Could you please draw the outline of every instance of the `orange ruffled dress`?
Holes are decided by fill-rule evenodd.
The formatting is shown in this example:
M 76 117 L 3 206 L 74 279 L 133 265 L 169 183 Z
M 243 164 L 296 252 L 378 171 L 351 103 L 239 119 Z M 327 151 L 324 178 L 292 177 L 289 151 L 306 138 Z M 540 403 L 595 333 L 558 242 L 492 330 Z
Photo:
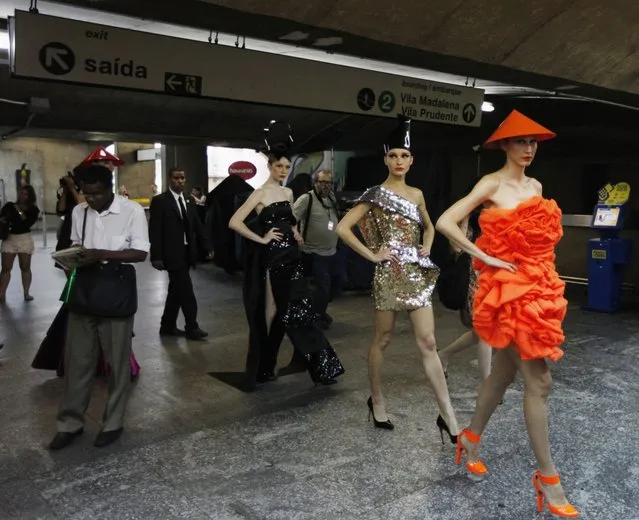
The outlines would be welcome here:
M 511 345 L 518 349 L 522 360 L 542 359 L 547 358 L 556 361 L 565 354 L 560 347 L 564 340 L 562 324 L 567 308 L 567 302 L 564 296 L 565 283 L 559 278 L 554 265 L 555 256 L 554 248 L 563 235 L 561 221 L 562 213 L 555 201 L 536 196 L 511 209 L 488 208 L 482 211 L 479 221 L 482 232 L 475 244 L 487 254 L 516 265 L 518 269 L 514 273 L 486 265 L 478 259 L 474 259 L 474 267 L 479 273 L 478 284 L 473 307 L 473 322 L 475 330 L 483 341 L 495 348 L 504 348 Z

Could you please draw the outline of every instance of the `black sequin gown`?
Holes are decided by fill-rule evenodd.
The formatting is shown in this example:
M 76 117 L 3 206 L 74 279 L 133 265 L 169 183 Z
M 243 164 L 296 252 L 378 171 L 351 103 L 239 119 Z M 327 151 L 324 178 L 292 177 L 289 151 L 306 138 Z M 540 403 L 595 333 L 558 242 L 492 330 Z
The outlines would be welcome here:
M 315 383 L 327 383 L 345 372 L 339 359 L 317 324 L 319 316 L 312 311 L 313 288 L 304 274 L 301 251 L 294 237 L 292 228 L 296 222 L 290 203 L 283 200 L 266 206 L 252 222 L 247 225 L 262 236 L 272 228 L 278 228 L 283 235 L 281 242 L 273 241 L 266 246 L 254 243 L 247 247 L 244 284 L 244 303 L 250 331 L 246 373 L 250 380 L 263 380 L 274 374 L 278 353 L 284 334 L 288 335 L 294 347 L 307 361 L 307 370 Z M 266 279 L 268 275 L 277 310 L 276 316 L 268 334 L 265 321 Z

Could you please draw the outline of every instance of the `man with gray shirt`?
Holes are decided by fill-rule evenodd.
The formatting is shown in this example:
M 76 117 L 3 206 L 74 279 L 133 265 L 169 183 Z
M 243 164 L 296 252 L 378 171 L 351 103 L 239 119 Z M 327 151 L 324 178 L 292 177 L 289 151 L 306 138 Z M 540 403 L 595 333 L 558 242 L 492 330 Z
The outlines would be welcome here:
M 330 299 L 343 287 L 345 274 L 338 261 L 337 252 L 338 237 L 335 231 L 339 220 L 335 198 L 332 192 L 333 188 L 333 173 L 326 170 L 320 170 L 313 175 L 313 190 L 299 197 L 294 205 L 294 214 L 299 223 L 299 229 L 304 241 L 302 249 L 307 256 L 308 266 L 312 268 L 312 273 L 317 285 L 314 303 L 314 309 L 320 316 L 320 326 L 327 329 L 333 319 L 326 312 Z

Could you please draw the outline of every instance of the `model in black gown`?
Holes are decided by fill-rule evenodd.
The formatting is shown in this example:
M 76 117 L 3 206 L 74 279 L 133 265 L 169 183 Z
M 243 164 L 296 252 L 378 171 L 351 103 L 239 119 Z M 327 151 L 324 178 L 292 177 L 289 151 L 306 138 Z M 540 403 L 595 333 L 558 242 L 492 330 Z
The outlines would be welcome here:
M 299 244 L 302 240 L 292 211 L 293 191 L 282 186 L 289 175 L 291 166 L 290 153 L 293 142 L 288 124 L 271 120 L 265 131 L 265 154 L 268 161 L 269 179 L 251 194 L 230 219 L 229 227 L 244 238 L 244 304 L 250 331 L 249 347 L 242 389 L 252 390 L 256 383 L 277 379 L 274 373 L 280 346 L 285 333 L 288 336 L 314 382 L 325 384 L 336 383 L 335 378 L 345 372 L 342 365 L 318 325 L 319 316 L 312 311 L 313 286 L 304 275 L 301 249 Z
M 293 227 L 296 223 L 290 203 L 286 200 L 266 205 L 251 225 L 257 233 L 263 235 L 270 229 L 277 228 L 282 235 L 282 239 L 265 245 L 252 243 L 247 255 L 247 264 L 244 285 L 244 302 L 250 329 L 249 353 L 247 360 L 247 373 L 258 382 L 264 382 L 275 378 L 274 373 L 278 353 L 284 334 L 288 335 L 294 347 L 307 361 L 307 369 L 312 380 L 317 383 L 332 384 L 337 376 L 343 374 L 344 370 L 336 354 L 318 326 L 318 316 L 312 311 L 312 298 L 313 290 L 304 274 L 300 247 L 295 239 Z M 265 319 L 266 279 L 268 275 L 277 312 L 268 332 Z

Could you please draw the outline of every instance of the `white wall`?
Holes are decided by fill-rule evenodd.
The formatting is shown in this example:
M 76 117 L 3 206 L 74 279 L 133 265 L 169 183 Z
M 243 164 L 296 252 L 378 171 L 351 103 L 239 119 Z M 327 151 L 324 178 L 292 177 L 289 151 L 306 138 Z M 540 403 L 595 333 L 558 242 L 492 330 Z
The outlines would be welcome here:
M 242 149 L 218 147 L 214 147 L 208 146 L 207 151 L 208 163 L 209 191 L 213 189 L 218 184 L 228 176 L 228 169 L 231 164 L 238 161 L 247 161 L 251 163 L 256 167 L 257 171 L 256 176 L 246 181 L 254 188 L 258 188 L 267 180 L 269 175 L 266 156 L 251 149 Z

